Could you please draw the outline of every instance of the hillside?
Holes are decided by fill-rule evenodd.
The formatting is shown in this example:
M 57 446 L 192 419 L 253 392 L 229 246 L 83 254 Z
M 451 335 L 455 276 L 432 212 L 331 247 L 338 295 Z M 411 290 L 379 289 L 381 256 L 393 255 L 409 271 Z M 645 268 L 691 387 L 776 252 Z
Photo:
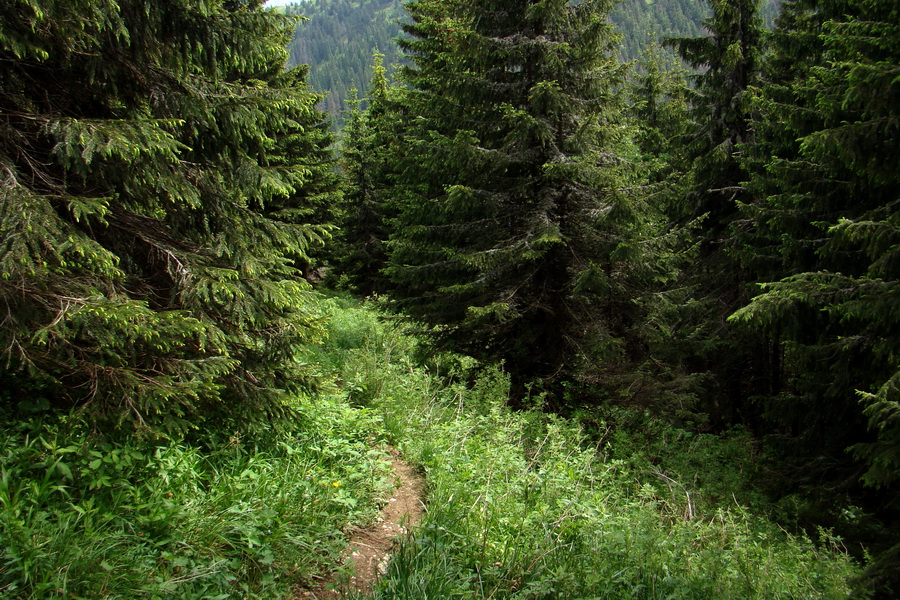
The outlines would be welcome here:
M 700 36 L 666 38 L 675 55 L 647 52 L 637 66 L 619 61 L 627 51 L 608 16 L 614 0 L 409 0 L 401 85 L 391 85 L 378 56 L 365 108 L 349 113 L 338 147 L 305 65 L 286 69 L 287 47 L 300 20 L 253 0 L 145 0 L 0 3 L 0 487 L 0 600 L 55 600 L 61 598 L 456 600 L 620 599 L 625 600 L 900 598 L 900 136 L 900 15 L 896 0 L 791 0 L 768 32 L 757 0 L 712 0 Z M 376 20 L 361 17 L 362 0 L 340 5 L 359 19 L 322 32 L 322 62 L 350 78 L 338 62 L 375 22 L 392 22 L 396 4 L 382 0 Z M 657 36 L 655 2 L 633 5 L 628 40 Z M 337 2 L 321 0 L 306 7 L 337 16 Z M 695 70 L 667 68 L 673 55 Z
M 341 122 L 340 112 L 348 108 L 349 89 L 366 90 L 371 79 L 372 52 L 377 51 L 385 55 L 384 64 L 389 68 L 400 60 L 400 52 L 393 40 L 402 34 L 399 23 L 406 18 L 402 0 L 312 0 L 288 5 L 285 9 L 286 14 L 305 16 L 309 19 L 297 27 L 294 38 L 289 46 L 289 65 L 310 64 L 310 82 L 315 89 L 330 92 L 323 108 Z M 701 34 L 700 21 L 710 13 L 706 0 L 623 0 L 611 16 L 622 34 L 621 49 L 622 60 L 632 60 L 639 57 L 644 47 L 664 37 L 693 36 Z M 768 0 L 762 14 L 771 24 L 781 0 Z
M 400 34 L 399 22 L 405 14 L 400 0 L 319 0 L 289 5 L 285 10 L 286 14 L 306 16 L 309 20 L 299 24 L 289 48 L 289 65 L 310 64 L 310 83 L 316 89 L 330 92 L 325 104 L 326 111 L 335 117 L 346 108 L 350 89 L 365 90 L 371 77 L 372 53 L 377 50 L 385 55 L 385 64 L 392 65 L 399 61 L 399 50 L 393 40 Z

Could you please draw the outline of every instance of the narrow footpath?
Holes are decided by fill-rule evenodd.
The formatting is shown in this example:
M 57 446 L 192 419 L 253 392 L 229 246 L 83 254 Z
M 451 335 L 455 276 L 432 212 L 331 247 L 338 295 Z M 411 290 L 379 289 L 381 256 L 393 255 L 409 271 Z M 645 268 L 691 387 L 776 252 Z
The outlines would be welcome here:
M 351 531 L 348 547 L 344 554 L 344 568 L 335 569 L 330 576 L 311 589 L 298 590 L 293 596 L 294 600 L 330 600 L 339 599 L 351 593 L 366 593 L 372 591 L 378 580 L 386 572 L 395 540 L 417 525 L 424 513 L 424 479 L 414 468 L 403 460 L 394 448 L 390 448 L 395 484 L 395 488 L 385 503 L 380 516 L 372 526 Z

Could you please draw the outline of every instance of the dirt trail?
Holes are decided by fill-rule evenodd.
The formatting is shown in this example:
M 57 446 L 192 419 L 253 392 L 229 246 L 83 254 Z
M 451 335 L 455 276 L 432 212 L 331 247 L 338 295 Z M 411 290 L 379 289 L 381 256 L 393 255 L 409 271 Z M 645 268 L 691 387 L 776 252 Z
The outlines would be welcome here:
M 315 588 L 298 591 L 292 597 L 296 600 L 329 600 L 342 598 L 344 593 L 372 591 L 380 576 L 386 571 L 395 538 L 406 533 L 420 521 L 424 513 L 424 480 L 412 467 L 400 458 L 399 452 L 390 447 L 396 488 L 392 492 L 375 524 L 365 529 L 358 529 L 351 532 L 349 545 L 344 555 L 344 563 L 349 567 L 350 577 L 345 576 L 346 571 L 337 571 Z

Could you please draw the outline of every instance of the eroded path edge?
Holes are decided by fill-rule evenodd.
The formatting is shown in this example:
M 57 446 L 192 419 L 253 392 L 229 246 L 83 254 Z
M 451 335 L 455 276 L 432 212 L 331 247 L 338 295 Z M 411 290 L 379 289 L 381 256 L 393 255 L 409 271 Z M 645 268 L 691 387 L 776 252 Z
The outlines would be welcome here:
M 395 539 L 405 534 L 421 520 L 424 514 L 425 479 L 409 464 L 403 460 L 399 452 L 391 446 L 390 451 L 395 486 L 375 523 L 369 527 L 356 529 L 351 532 L 348 547 L 344 554 L 344 564 L 349 567 L 350 577 L 346 576 L 346 570 L 335 570 L 331 577 L 313 589 L 301 590 L 294 595 L 295 600 L 324 600 L 342 598 L 344 594 L 352 592 L 370 592 L 386 569 L 390 558 Z

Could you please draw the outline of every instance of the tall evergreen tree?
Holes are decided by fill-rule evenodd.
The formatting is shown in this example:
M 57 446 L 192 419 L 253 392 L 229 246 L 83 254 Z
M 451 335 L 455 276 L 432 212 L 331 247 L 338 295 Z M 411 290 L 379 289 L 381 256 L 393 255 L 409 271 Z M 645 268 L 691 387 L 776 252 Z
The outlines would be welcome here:
M 684 208 L 688 216 L 705 216 L 708 241 L 716 246 L 720 241 L 715 238 L 723 234 L 736 211 L 741 192 L 740 183 L 747 178 L 738 157 L 738 147 L 749 140 L 749 122 L 745 99 L 749 86 L 753 84 L 758 74 L 763 30 L 759 10 L 760 0 L 710 0 L 713 15 L 702 23 L 709 34 L 693 38 L 673 38 L 666 41 L 690 65 L 699 71 L 695 76 L 697 95 L 693 100 L 693 116 L 695 127 L 687 149 L 692 160 L 690 204 Z
M 386 245 L 390 228 L 389 221 L 394 215 L 392 198 L 396 193 L 396 175 L 393 171 L 396 160 L 397 142 L 402 121 L 401 109 L 396 97 L 400 89 L 389 87 L 382 55 L 376 53 L 374 57 L 373 76 L 367 98 L 368 105 L 364 111 L 356 105 L 343 131 L 342 167 L 346 182 L 344 200 L 345 214 L 341 229 L 342 255 L 337 267 L 341 275 L 356 292 L 366 296 L 387 291 L 387 281 L 382 273 L 387 261 Z
M 692 121 L 683 151 L 687 162 L 686 191 L 680 205 L 671 206 L 669 215 L 677 222 L 688 222 L 699 219 L 699 259 L 687 274 L 685 285 L 693 288 L 694 303 L 702 308 L 705 323 L 698 321 L 694 312 L 691 327 L 696 331 L 694 348 L 688 348 L 687 368 L 697 373 L 713 374 L 705 399 L 705 408 L 718 426 L 727 426 L 737 422 L 753 427 L 756 420 L 751 398 L 760 390 L 768 391 L 778 383 L 778 341 L 739 331 L 725 323 L 725 318 L 748 300 L 753 275 L 740 269 L 733 253 L 732 233 L 740 204 L 745 194 L 742 184 L 748 177 L 741 160 L 742 148 L 751 138 L 747 100 L 749 89 L 758 76 L 763 34 L 758 0 L 710 0 L 712 15 L 703 23 L 709 34 L 695 38 L 678 38 L 666 40 L 696 71 L 694 77 L 696 84 L 691 106 Z
M 703 394 L 705 373 L 698 373 L 697 357 L 714 354 L 720 344 L 710 330 L 708 303 L 696 300 L 700 292 L 694 275 L 699 255 L 697 232 L 701 230 L 700 218 L 685 221 L 683 205 L 691 183 L 686 174 L 692 164 L 683 146 L 694 128 L 691 122 L 691 100 L 695 94 L 688 84 L 686 69 L 666 67 L 666 57 L 657 46 L 648 48 L 637 65 L 629 86 L 630 114 L 636 129 L 635 141 L 640 151 L 640 169 L 645 175 L 642 192 L 648 205 L 668 218 L 664 229 L 655 236 L 657 246 L 653 255 L 661 274 L 651 302 L 646 303 L 643 333 L 651 359 L 639 369 L 644 373 L 641 387 L 654 397 L 652 403 L 656 409 L 670 417 L 690 419 L 705 418 L 695 399 Z
M 149 11 L 143 2 L 129 0 L 13 1 L 0 6 L 0 241 L 0 301 L 5 319 L 0 338 L 3 355 L 1 403 L 27 409 L 80 406 L 102 420 L 180 431 L 215 413 L 229 420 L 258 420 L 284 411 L 285 392 L 304 380 L 295 356 L 296 345 L 315 336 L 316 328 L 297 264 L 327 233 L 324 227 L 307 224 L 308 195 L 328 169 L 327 138 L 314 133 L 321 117 L 299 71 L 283 74 L 284 48 L 293 27 L 289 19 L 260 10 L 259 0 L 160 0 Z
M 900 270 L 897 253 L 900 246 L 900 140 L 900 8 L 889 0 L 820 2 L 796 0 L 786 3 L 774 37 L 774 47 L 764 83 L 755 101 L 757 141 L 749 158 L 754 173 L 749 188 L 756 198 L 742 208 L 748 222 L 746 260 L 770 281 L 748 307 L 738 312 L 733 319 L 785 338 L 787 384 L 782 394 L 765 399 L 768 415 L 779 427 L 789 455 L 797 460 L 788 490 L 802 492 L 835 515 L 848 503 L 865 507 L 893 523 L 895 543 L 898 520 L 897 492 L 900 481 L 900 344 Z M 875 563 L 870 575 L 886 598 L 899 590 L 900 546 L 894 546 Z M 866 493 L 858 487 L 860 482 L 883 489 L 880 493 Z M 863 463 L 851 461 L 847 449 Z M 828 492 L 820 493 L 825 480 Z
M 549 380 L 584 367 L 601 356 L 622 358 L 631 351 L 624 340 L 635 316 L 636 281 L 643 272 L 639 238 L 645 224 L 633 198 L 625 189 L 633 176 L 623 154 L 631 151 L 618 95 L 624 72 L 611 51 L 616 39 L 606 18 L 611 1 L 524 0 L 439 2 L 420 0 L 407 5 L 413 20 L 406 28 L 412 39 L 401 42 L 413 64 L 403 74 L 411 87 L 412 123 L 405 179 L 416 192 L 402 207 L 391 249 L 389 271 L 402 307 L 416 317 L 441 327 L 441 336 L 477 356 L 503 360 L 519 382 L 536 376 Z
M 658 201 L 669 215 L 678 213 L 686 190 L 685 172 L 689 166 L 683 146 L 691 130 L 690 119 L 690 105 L 694 92 L 689 87 L 686 70 L 679 68 L 667 68 L 660 46 L 650 46 L 638 62 L 636 70 L 629 84 L 629 112 L 637 130 L 635 141 L 642 155 L 644 168 L 651 172 L 647 182 L 657 184 L 652 193 L 666 196 Z

